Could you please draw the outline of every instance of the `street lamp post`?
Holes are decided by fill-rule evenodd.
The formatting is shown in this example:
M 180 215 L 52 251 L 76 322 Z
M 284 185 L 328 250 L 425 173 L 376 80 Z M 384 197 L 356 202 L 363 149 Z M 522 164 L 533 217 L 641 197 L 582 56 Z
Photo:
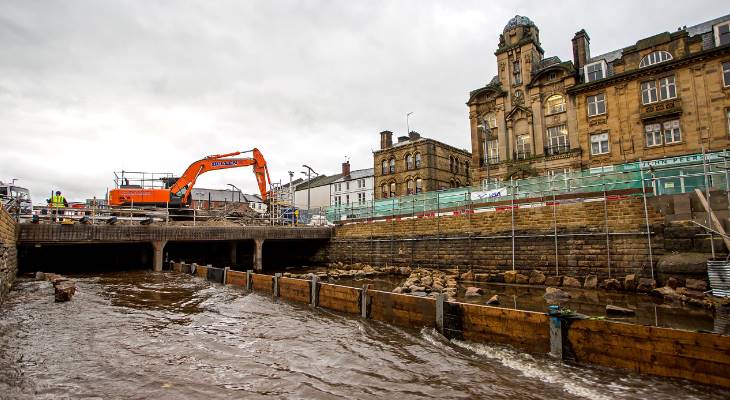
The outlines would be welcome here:
M 242 193 L 240 189 L 234 185 L 232 184 L 228 184 L 226 185 L 231 186 L 233 192 L 233 190 L 234 188 L 238 193 L 238 201 L 240 204 L 241 198 L 241 193 Z M 233 193 L 232 194 L 232 195 L 231 201 L 233 202 L 234 201 L 233 197 Z
M 311 174 L 313 173 L 318 176 L 319 174 L 315 172 L 312 168 L 307 165 L 302 165 L 302 167 L 307 168 L 307 213 L 309 216 L 309 212 L 311 201 Z

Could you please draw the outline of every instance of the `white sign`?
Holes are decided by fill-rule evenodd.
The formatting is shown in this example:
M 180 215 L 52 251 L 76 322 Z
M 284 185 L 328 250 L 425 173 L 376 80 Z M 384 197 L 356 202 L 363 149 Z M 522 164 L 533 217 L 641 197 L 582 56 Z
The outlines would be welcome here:
M 471 192 L 471 200 L 482 200 L 492 198 L 498 198 L 507 195 L 507 188 L 502 188 L 486 191 Z

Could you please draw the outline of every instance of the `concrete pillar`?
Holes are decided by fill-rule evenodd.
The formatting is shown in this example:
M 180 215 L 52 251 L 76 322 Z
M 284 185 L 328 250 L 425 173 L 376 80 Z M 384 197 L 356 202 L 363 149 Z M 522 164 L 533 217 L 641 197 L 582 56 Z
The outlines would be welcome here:
M 445 295 L 442 293 L 438 293 L 436 297 L 436 314 L 435 319 L 437 331 L 442 334 L 444 334 L 444 317 Z
M 255 242 L 254 258 L 253 262 L 254 270 L 258 272 L 261 272 L 263 268 L 262 254 L 262 250 L 264 241 L 263 239 L 256 239 Z
M 230 266 L 236 266 L 237 264 L 237 241 L 233 241 L 229 243 L 229 260 Z
M 164 240 L 160 241 L 152 241 L 153 250 L 154 254 L 153 261 L 153 271 L 159 272 L 163 270 L 163 260 L 164 248 L 167 242 L 167 241 Z

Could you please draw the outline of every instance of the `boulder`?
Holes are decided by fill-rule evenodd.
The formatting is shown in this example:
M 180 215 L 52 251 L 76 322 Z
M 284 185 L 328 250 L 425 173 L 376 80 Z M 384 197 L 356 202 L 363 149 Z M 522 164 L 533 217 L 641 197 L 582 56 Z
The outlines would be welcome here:
M 45 280 L 46 278 L 45 273 L 40 271 L 38 271 L 37 273 L 36 271 L 35 278 L 37 280 Z
M 412 293 L 417 292 L 425 292 L 426 288 L 422 286 L 419 286 L 413 285 L 409 287 L 409 291 Z
M 530 273 L 529 280 L 529 284 L 534 285 L 541 285 L 545 284 L 546 279 L 545 275 L 541 272 L 536 270 L 534 270 Z
M 401 267 L 399 268 L 399 272 L 400 274 L 405 276 L 410 275 L 412 271 L 411 268 L 406 266 L 407 267 Z
M 676 293 L 681 296 L 685 296 L 690 298 L 699 299 L 703 299 L 707 296 L 704 292 L 696 290 L 689 289 L 685 287 L 681 287 L 676 289 Z
M 70 301 L 75 293 L 75 282 L 68 280 L 64 280 L 54 284 L 55 296 L 55 302 L 63 302 Z
M 624 278 L 624 282 L 623 286 L 625 290 L 630 291 L 635 291 L 638 283 L 637 278 L 635 274 L 629 274 Z
M 548 302 L 555 301 L 563 301 L 571 298 L 570 294 L 558 288 L 552 287 L 547 287 L 544 297 Z
M 650 295 L 654 297 L 660 298 L 671 301 L 678 300 L 680 299 L 680 297 L 675 290 L 667 286 L 662 287 L 651 290 Z
M 671 253 L 660 256 L 657 262 L 657 272 L 661 274 L 676 275 L 706 275 L 706 263 L 709 255 L 703 253 L 681 252 L 676 253 Z
M 465 297 L 477 297 L 482 295 L 484 291 L 480 288 L 474 287 L 468 287 L 466 290 Z
M 528 284 L 529 282 L 529 277 L 525 275 L 517 273 L 515 277 L 515 283 L 518 284 Z
M 703 292 L 707 290 L 707 285 L 706 281 L 702 280 L 694 279 L 687 278 L 685 283 L 685 287 L 692 290 L 703 291 Z
M 665 286 L 671 287 L 671 288 L 676 290 L 678 286 L 678 282 L 676 278 L 672 277 L 671 277 L 666 281 Z
M 471 271 L 469 271 L 464 273 L 460 275 L 461 280 L 471 282 L 475 281 L 475 274 Z
M 597 276 L 593 275 L 587 275 L 584 281 L 583 287 L 587 289 L 593 289 L 597 288 L 598 280 Z
M 393 289 L 392 293 L 400 294 L 403 293 L 403 288 L 401 287 L 395 287 L 397 288 Z
M 439 292 L 443 291 L 444 287 L 439 283 L 434 283 L 432 287 L 432 290 L 438 292 Z
M 622 285 L 619 281 L 615 279 L 609 278 L 610 279 L 605 279 L 600 286 L 606 290 L 613 290 L 617 291 L 622 289 Z
M 499 299 L 499 295 L 494 295 L 485 303 L 488 305 L 499 305 L 500 303 Z
M 478 273 L 476 274 L 475 275 L 475 280 L 479 282 L 488 282 L 490 279 L 490 274 Z
M 506 283 L 510 284 L 515 283 L 517 272 L 515 271 L 508 271 L 504 273 L 504 283 Z
M 563 282 L 563 276 L 557 275 L 559 276 L 552 276 L 546 277 L 544 284 L 547 286 L 561 286 Z
M 656 287 L 656 283 L 654 279 L 646 278 L 640 278 L 637 285 L 636 290 L 640 292 L 650 292 Z
M 562 283 L 564 287 L 580 288 L 581 286 L 580 282 L 575 278 L 567 276 L 563 278 L 563 282 Z
M 631 309 L 625 308 L 620 307 L 612 305 L 607 305 L 606 308 L 606 314 L 609 315 L 635 315 L 635 311 Z
M 433 284 L 433 280 L 431 276 L 425 276 L 421 278 L 421 284 L 424 286 L 430 286 Z

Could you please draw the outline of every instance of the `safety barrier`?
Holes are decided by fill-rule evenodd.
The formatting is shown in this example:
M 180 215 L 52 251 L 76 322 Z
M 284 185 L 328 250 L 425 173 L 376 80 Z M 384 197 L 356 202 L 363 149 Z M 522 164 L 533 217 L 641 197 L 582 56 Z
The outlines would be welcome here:
M 218 283 L 219 272 L 228 285 L 268 294 L 276 298 L 323 308 L 407 328 L 434 327 L 448 338 L 506 345 L 532 353 L 549 353 L 557 358 L 623 369 L 665 377 L 686 379 L 702 383 L 730 388 L 730 336 L 588 319 L 582 319 L 481 305 L 445 301 L 444 296 L 424 297 L 373 290 L 367 285 L 357 288 L 319 282 L 315 274 L 311 280 L 297 279 L 224 269 L 173 262 L 170 269 L 176 272 L 186 272 Z

